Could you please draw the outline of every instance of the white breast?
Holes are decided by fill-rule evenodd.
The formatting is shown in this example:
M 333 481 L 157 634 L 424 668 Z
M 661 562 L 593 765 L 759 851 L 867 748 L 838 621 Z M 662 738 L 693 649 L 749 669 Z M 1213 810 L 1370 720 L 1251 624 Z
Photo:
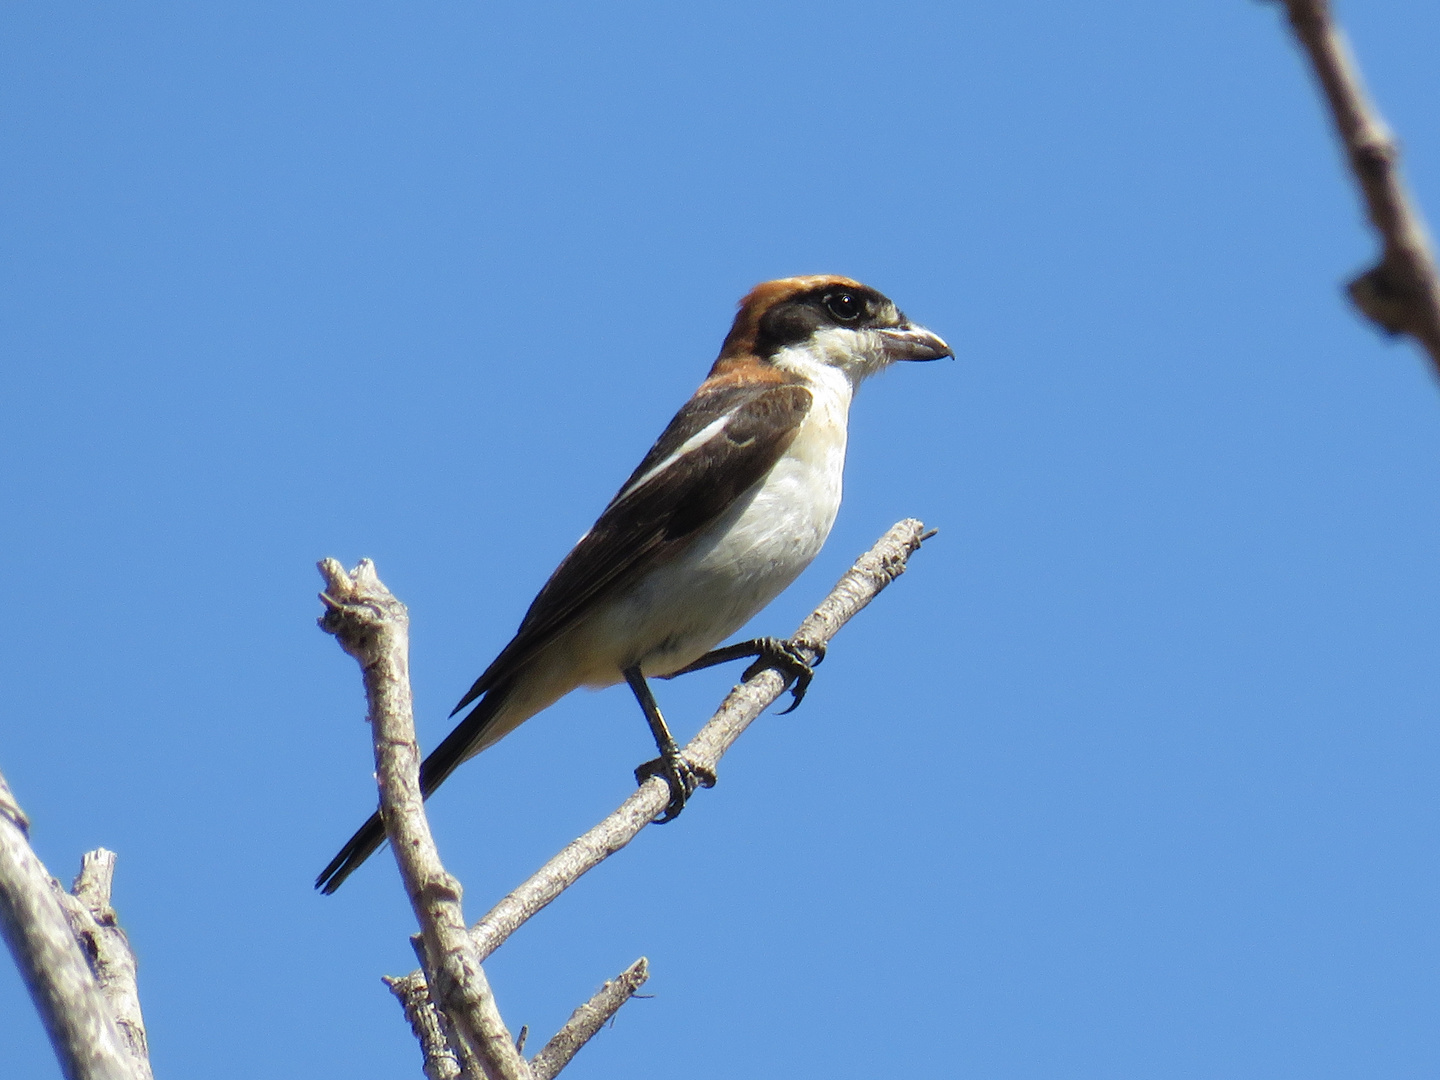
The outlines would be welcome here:
M 652 573 L 606 618 L 607 632 L 629 640 L 647 675 L 665 674 L 683 667 L 741 628 L 800 574 L 819 552 L 832 527 L 841 501 L 848 410 L 853 389 L 844 374 L 827 367 L 807 380 L 816 397 L 791 446 L 761 482 L 700 535 L 686 554 Z

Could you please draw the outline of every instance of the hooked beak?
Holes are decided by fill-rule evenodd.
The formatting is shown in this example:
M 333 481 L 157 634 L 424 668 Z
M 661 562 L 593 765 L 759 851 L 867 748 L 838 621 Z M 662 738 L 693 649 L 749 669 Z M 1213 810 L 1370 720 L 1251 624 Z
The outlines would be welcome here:
M 953 355 L 952 350 L 944 340 L 924 328 L 906 324 L 896 328 L 882 328 L 877 331 L 882 339 L 884 351 L 888 361 L 931 361 Z

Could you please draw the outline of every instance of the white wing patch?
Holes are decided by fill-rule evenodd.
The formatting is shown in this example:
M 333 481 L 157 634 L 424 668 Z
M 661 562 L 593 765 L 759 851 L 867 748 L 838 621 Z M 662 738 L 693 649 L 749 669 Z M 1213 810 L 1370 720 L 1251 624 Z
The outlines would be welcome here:
M 732 411 L 724 414 L 694 434 L 672 453 L 656 465 L 643 474 L 621 492 L 616 501 L 623 499 L 631 493 L 670 468 L 678 461 L 722 433 L 733 415 Z

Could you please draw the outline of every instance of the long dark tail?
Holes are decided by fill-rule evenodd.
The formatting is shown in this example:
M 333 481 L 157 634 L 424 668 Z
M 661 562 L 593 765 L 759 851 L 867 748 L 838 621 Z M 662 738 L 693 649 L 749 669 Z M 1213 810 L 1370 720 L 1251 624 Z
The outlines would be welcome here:
M 494 686 L 424 761 L 420 771 L 420 784 L 423 797 L 428 798 L 469 755 L 471 748 L 483 738 L 487 729 L 510 694 L 511 685 Z M 385 830 L 378 811 L 369 818 L 342 848 L 316 879 L 315 887 L 327 895 L 331 894 L 386 841 Z

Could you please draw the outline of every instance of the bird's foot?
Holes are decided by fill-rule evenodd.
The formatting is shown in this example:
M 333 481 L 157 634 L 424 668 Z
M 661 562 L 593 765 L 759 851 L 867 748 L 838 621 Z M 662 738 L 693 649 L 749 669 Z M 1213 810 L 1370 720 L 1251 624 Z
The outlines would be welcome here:
M 790 706 L 778 715 L 785 715 L 795 710 L 803 700 L 814 677 L 814 668 L 823 661 L 826 651 L 824 644 L 808 644 L 801 646 L 790 640 L 774 638 L 760 638 L 748 643 L 756 647 L 755 660 L 742 674 L 742 681 L 747 681 L 759 672 L 768 668 L 776 668 L 793 683 L 790 687 L 793 699 Z M 807 661 L 803 648 L 812 651 L 815 657 L 813 662 Z
M 665 824 L 678 816 L 697 787 L 712 788 L 716 782 L 715 771 L 691 761 L 678 751 L 644 763 L 635 769 L 636 782 L 642 784 L 650 777 L 659 776 L 665 779 L 670 789 L 670 798 L 663 815 L 655 820 L 654 824 Z
M 762 670 L 773 668 L 781 671 L 790 687 L 794 701 L 780 715 L 793 711 L 802 701 L 814 676 L 814 669 L 825 659 L 826 647 L 823 643 L 801 642 L 771 637 L 763 637 L 712 650 L 685 667 L 662 677 L 668 679 L 737 659 L 755 657 L 754 662 L 742 673 L 742 681 L 747 681 Z M 807 660 L 807 653 L 814 656 L 814 661 Z

